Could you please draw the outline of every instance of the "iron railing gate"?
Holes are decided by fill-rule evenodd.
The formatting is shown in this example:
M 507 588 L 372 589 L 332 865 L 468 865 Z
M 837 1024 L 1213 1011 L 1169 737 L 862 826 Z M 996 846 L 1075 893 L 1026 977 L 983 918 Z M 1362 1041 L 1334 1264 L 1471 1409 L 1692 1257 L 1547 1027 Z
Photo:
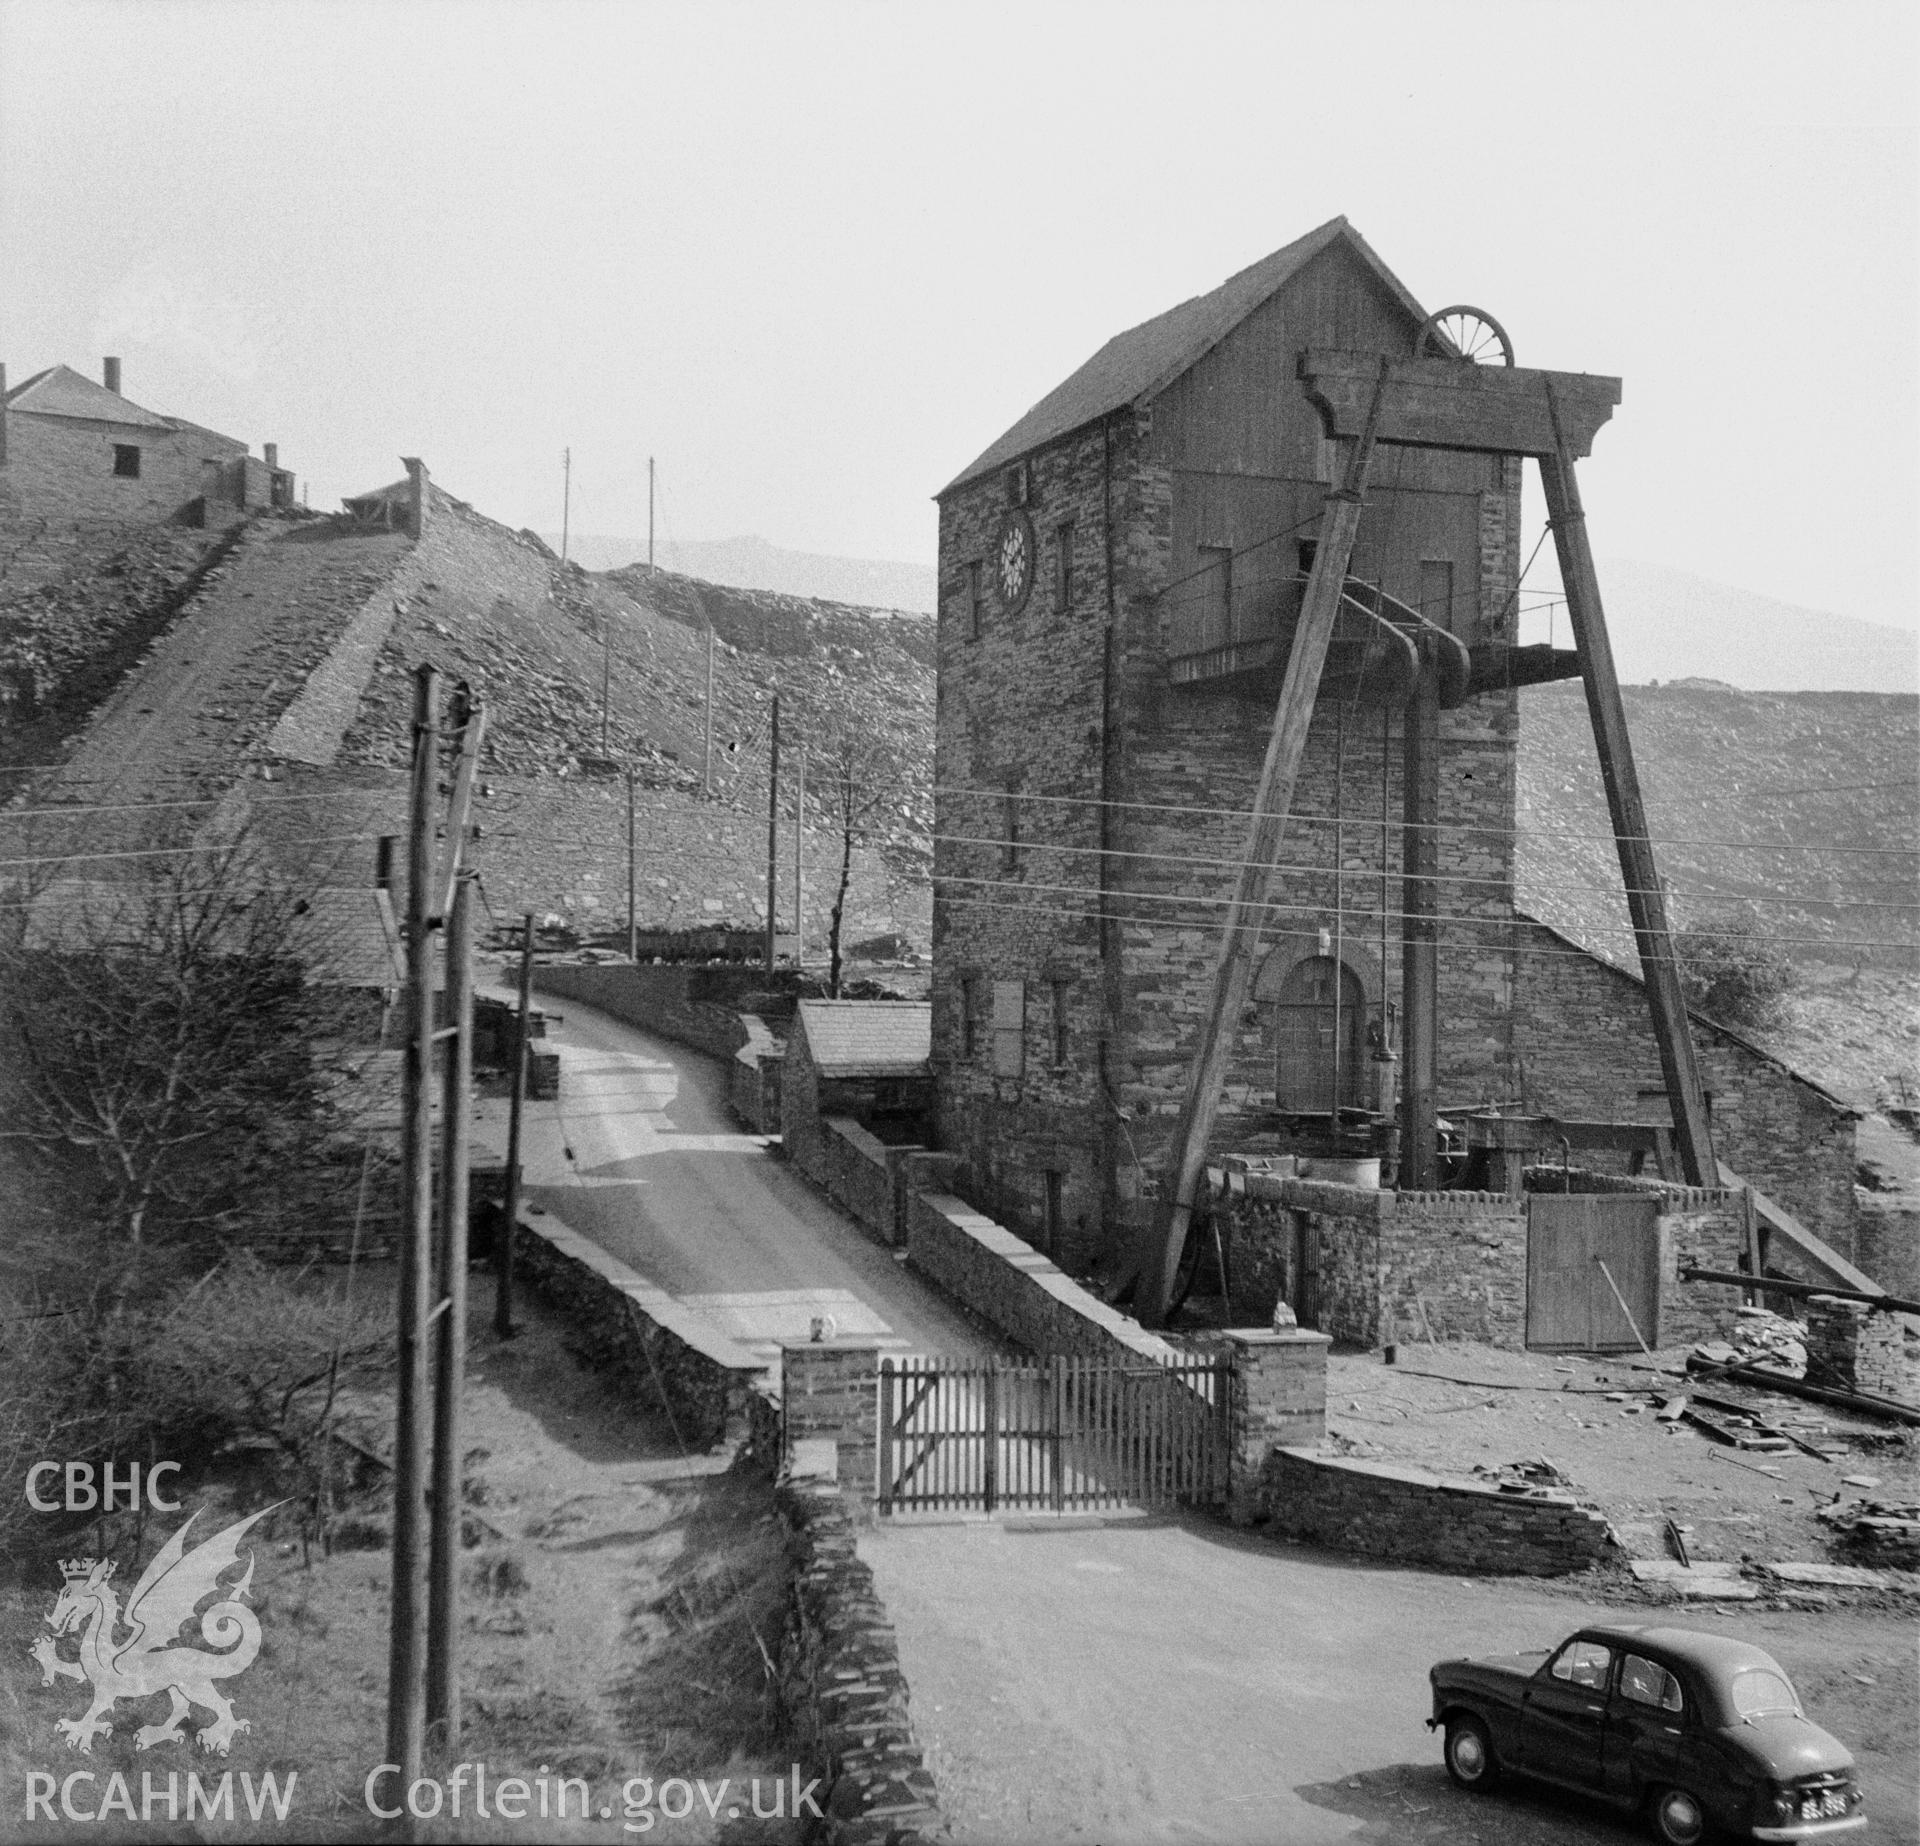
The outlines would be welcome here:
M 880 1511 L 1029 1509 L 1061 1511 L 1216 1502 L 1226 1496 L 1230 1360 L 1199 1355 L 1166 1365 L 1058 1355 L 1030 1361 L 920 1358 L 881 1361 L 879 1384 L 878 1490 Z

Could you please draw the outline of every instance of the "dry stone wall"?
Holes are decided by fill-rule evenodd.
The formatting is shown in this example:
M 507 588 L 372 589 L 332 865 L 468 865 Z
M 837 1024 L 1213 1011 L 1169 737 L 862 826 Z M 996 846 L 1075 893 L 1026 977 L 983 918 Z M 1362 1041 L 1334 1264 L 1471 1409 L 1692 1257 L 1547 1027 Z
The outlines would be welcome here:
M 1579 1572 L 1606 1560 L 1612 1539 L 1605 1517 L 1565 1496 L 1519 1496 L 1470 1481 L 1436 1476 L 1419 1470 L 1330 1456 L 1298 1446 L 1274 1450 L 1262 1477 L 1259 1507 L 1268 1531 L 1334 1549 L 1440 1570 L 1507 1575 L 1559 1576 Z
M 1421 1336 L 1473 1339 L 1518 1350 L 1527 1337 L 1528 1210 L 1526 1197 L 1470 1192 L 1407 1193 L 1288 1178 L 1249 1178 L 1249 1195 L 1216 1197 L 1210 1208 L 1221 1231 L 1232 1287 L 1232 1314 L 1246 1323 L 1266 1320 L 1277 1302 L 1293 1302 L 1301 1285 L 1301 1261 L 1312 1278 L 1315 1325 L 1342 1341 L 1373 1347 Z M 1732 1270 L 1743 1247 L 1744 1228 L 1737 1197 L 1581 1172 L 1578 1190 L 1646 1190 L 1660 1200 L 1661 1340 L 1670 1346 L 1710 1337 L 1725 1327 L 1740 1299 L 1738 1289 L 1678 1282 L 1682 1263 Z
M 594 1366 L 616 1372 L 644 1398 L 665 1410 L 689 1449 L 711 1449 L 728 1440 L 744 1440 L 752 1423 L 751 1399 L 765 1388 L 765 1363 L 713 1330 L 703 1318 L 549 1214 L 522 1218 L 516 1241 L 516 1266 L 555 1303 L 568 1311 L 579 1350 Z
M 780 1694 L 801 1762 L 823 1783 L 822 1818 L 810 1835 L 835 1846 L 905 1846 L 945 1835 L 936 1786 L 911 1725 L 909 1687 L 900 1663 L 894 1630 L 873 1582 L 871 1570 L 857 1555 L 854 1517 L 841 1491 L 831 1482 L 796 1477 L 782 1482 L 775 1496 L 787 1539 L 791 1587 L 787 1622 L 780 1650 Z

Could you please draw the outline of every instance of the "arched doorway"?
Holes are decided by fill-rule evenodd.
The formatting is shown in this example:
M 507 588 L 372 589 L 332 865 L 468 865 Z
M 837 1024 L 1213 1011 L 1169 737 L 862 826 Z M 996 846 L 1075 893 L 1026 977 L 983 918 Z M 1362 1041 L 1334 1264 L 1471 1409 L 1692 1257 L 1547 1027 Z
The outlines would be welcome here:
M 1331 1114 L 1337 1069 L 1340 1108 L 1366 1107 L 1366 1006 L 1362 982 L 1353 970 L 1327 956 L 1309 956 L 1294 963 L 1281 980 L 1275 999 L 1276 1105 L 1282 1113 Z

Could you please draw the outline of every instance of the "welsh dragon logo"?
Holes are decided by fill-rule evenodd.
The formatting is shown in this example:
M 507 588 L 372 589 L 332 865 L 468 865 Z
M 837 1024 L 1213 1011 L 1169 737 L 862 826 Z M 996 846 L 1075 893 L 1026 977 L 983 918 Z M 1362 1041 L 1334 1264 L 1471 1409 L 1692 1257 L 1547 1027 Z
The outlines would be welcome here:
M 229 1526 L 188 1552 L 184 1542 L 198 1512 L 176 1530 L 136 1582 L 122 1617 L 113 1583 L 114 1561 L 82 1557 L 61 1561 L 64 1585 L 46 1620 L 54 1635 L 41 1637 L 29 1651 L 42 1670 L 44 1687 L 61 1678 L 92 1682 L 93 1703 L 82 1717 L 56 1721 L 69 1747 L 90 1755 L 94 1737 L 112 1732 L 112 1708 L 122 1698 L 139 1700 L 163 1690 L 171 1696 L 171 1710 L 164 1723 L 142 1725 L 134 1735 L 138 1750 L 185 1739 L 184 1721 L 196 1705 L 215 1714 L 197 1734 L 201 1750 L 226 1756 L 235 1733 L 251 1729 L 214 1685 L 246 1671 L 258 1654 L 262 1634 L 257 1616 L 245 1605 L 254 1572 L 251 1551 L 240 1579 L 223 1587 L 220 1576 L 240 1564 L 239 1540 L 272 1506 Z M 177 1633 L 210 1594 L 220 1597 L 200 1615 L 200 1636 L 215 1648 L 231 1650 L 214 1654 L 176 1641 Z M 77 1661 L 59 1657 L 56 1639 L 84 1625 Z M 123 1623 L 132 1633 L 115 1639 Z

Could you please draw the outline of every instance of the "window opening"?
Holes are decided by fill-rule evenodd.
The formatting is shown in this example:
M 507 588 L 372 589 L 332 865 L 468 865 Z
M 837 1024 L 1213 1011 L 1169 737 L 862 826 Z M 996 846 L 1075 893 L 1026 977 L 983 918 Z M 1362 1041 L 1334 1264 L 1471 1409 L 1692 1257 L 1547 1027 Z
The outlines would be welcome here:
M 141 449 L 136 445 L 114 444 L 114 473 L 116 477 L 139 478 L 141 471 Z
M 1024 981 L 996 981 L 993 985 L 994 1072 L 996 1076 L 1017 1078 L 1022 1075 L 1024 1060 Z

